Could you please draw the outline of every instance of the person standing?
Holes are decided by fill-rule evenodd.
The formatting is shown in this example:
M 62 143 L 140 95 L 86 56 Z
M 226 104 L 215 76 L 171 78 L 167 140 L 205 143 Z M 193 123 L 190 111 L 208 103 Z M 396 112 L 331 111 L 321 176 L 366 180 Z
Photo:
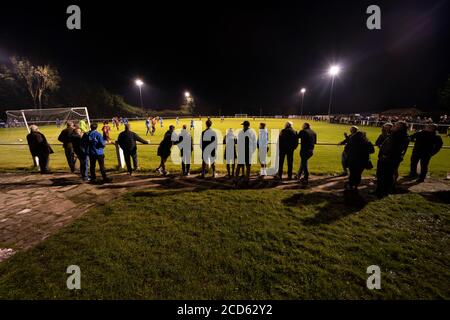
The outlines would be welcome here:
M 141 138 L 136 133 L 131 131 L 130 128 L 131 127 L 129 123 L 127 123 L 124 130 L 119 135 L 117 140 L 120 147 L 123 151 L 124 156 L 127 169 L 128 173 L 131 175 L 134 167 L 134 171 L 138 170 L 139 166 L 138 167 L 137 149 L 136 140 L 144 144 L 149 144 L 149 141 Z M 133 162 L 133 168 L 131 165 L 131 158 Z
M 239 178 L 240 170 L 244 175 L 244 165 L 245 167 L 245 173 L 244 180 L 248 183 L 250 179 L 251 164 L 252 156 L 256 148 L 257 141 L 256 140 L 256 136 L 253 130 L 250 129 L 250 124 L 247 120 L 240 124 L 243 125 L 243 129 L 238 134 L 237 140 L 238 146 L 238 163 L 236 169 L 236 174 L 235 178 L 237 183 Z
M 177 115 L 176 120 L 176 124 L 178 127 L 179 123 L 179 118 Z
M 58 140 L 63 143 L 63 147 L 64 149 L 67 162 L 72 173 L 74 173 L 75 169 L 75 161 L 76 161 L 72 143 L 71 139 L 73 132 L 73 128 L 74 126 L 72 121 L 67 121 L 67 127 L 61 131 L 60 136 L 59 134 Z
M 347 159 L 347 155 L 345 149 L 344 147 L 344 149 L 341 156 L 341 163 L 343 171 L 340 176 L 347 176 L 348 174 Z M 352 126 L 350 129 L 350 135 L 349 135 L 346 133 L 344 133 L 344 135 L 345 139 L 338 144 L 340 145 L 346 145 L 348 142 L 351 136 L 357 132 L 359 130 L 357 126 Z
M 181 163 L 182 169 L 182 175 L 185 176 L 189 176 L 190 174 L 190 168 L 191 156 L 193 149 L 193 145 L 192 138 L 188 130 L 187 131 L 187 126 L 184 124 L 180 133 L 178 136 L 178 141 L 174 143 L 174 144 L 178 146 L 180 150 Z
M 165 176 L 169 173 L 166 169 L 165 164 L 167 160 L 171 153 L 171 148 L 173 144 L 172 137 L 173 132 L 175 128 L 173 125 L 170 125 L 168 130 L 165 134 L 162 141 L 160 143 L 157 152 L 157 154 L 160 158 L 160 164 L 156 171 Z
M 103 124 L 102 131 L 103 135 L 103 139 L 108 143 L 111 143 L 110 132 L 111 129 L 109 125 L 108 121 L 104 121 Z
M 160 127 L 163 128 L 163 118 L 161 117 L 159 117 Z
M 87 123 L 85 119 L 83 119 L 79 121 L 79 126 L 83 133 L 89 131 L 89 129 Z
M 92 183 L 96 183 L 96 164 L 98 161 L 100 171 L 102 176 L 103 182 L 111 182 L 112 180 L 106 176 L 104 149 L 106 145 L 104 140 L 101 134 L 97 130 L 98 126 L 96 123 L 92 123 L 89 132 L 85 134 L 85 138 L 87 148 L 87 152 L 89 157 L 90 169 L 90 177 Z
M 202 168 L 201 177 L 204 178 L 206 173 L 206 166 L 211 167 L 212 171 L 212 177 L 215 178 L 215 161 L 217 145 L 217 135 L 211 127 L 213 122 L 209 119 L 205 122 L 206 128 L 201 135 L 200 146 L 202 150 Z
M 349 175 L 348 183 L 346 187 L 350 190 L 356 190 L 361 182 L 362 174 L 365 169 L 370 169 L 372 166 L 370 160 L 370 154 L 374 153 L 375 150 L 372 144 L 367 138 L 365 132 L 357 131 L 349 137 L 348 141 L 345 146 L 346 160 L 346 164 L 349 169 L 350 174 Z
M 424 182 L 428 171 L 428 167 L 431 157 L 439 152 L 443 145 L 443 141 L 441 137 L 437 132 L 437 126 L 434 124 L 426 124 L 425 129 L 414 133 L 410 137 L 411 141 L 415 142 L 411 157 L 410 169 L 409 178 L 415 178 L 419 177 L 417 180 L 418 183 Z M 420 173 L 418 177 L 417 170 L 417 166 L 420 161 Z
M 381 145 L 378 155 L 377 170 L 376 174 L 377 176 L 377 180 L 376 195 L 380 198 L 384 197 L 393 192 L 396 173 L 401 162 L 407 150 L 409 143 L 409 139 L 407 133 L 407 124 L 403 121 L 397 121 L 393 127 L 391 132 Z
M 309 174 L 308 165 L 308 161 L 313 155 L 314 148 L 317 141 L 317 136 L 315 132 L 310 128 L 310 123 L 304 123 L 302 129 L 298 134 L 298 138 L 301 140 L 300 159 L 301 160 L 299 169 L 297 175 L 297 179 L 300 179 L 304 185 L 308 185 Z M 303 173 L 303 180 L 301 177 Z
M 293 157 L 294 152 L 298 145 L 298 137 L 296 131 L 292 127 L 292 122 L 288 121 L 285 125 L 285 128 L 281 130 L 278 141 L 279 163 L 278 177 L 281 181 L 282 178 L 284 162 L 284 159 L 287 158 L 288 173 L 288 179 L 290 180 L 292 179 Z
M 153 117 L 151 120 L 151 125 L 152 127 L 151 132 L 151 136 L 153 136 L 155 134 L 157 121 L 156 117 Z
M 232 128 L 229 128 L 225 137 L 224 138 L 223 143 L 225 146 L 224 159 L 226 163 L 227 174 L 228 178 L 233 178 L 234 176 L 236 164 L 237 155 L 236 148 L 237 143 L 237 139 L 235 136 Z
M 269 138 L 268 131 L 266 128 L 266 124 L 264 123 L 260 123 L 257 143 L 258 151 L 258 156 L 261 167 L 260 174 L 261 178 L 262 177 L 267 175 L 267 169 L 266 171 L 267 163 L 267 155 L 269 148 Z
M 26 136 L 27 140 L 31 155 L 32 155 L 33 159 L 36 157 L 38 158 L 41 175 L 42 174 L 50 173 L 48 168 L 49 160 L 49 155 L 54 153 L 52 149 L 48 143 L 45 136 L 39 130 L 38 126 L 34 125 L 30 125 L 30 133 Z
M 72 139 L 73 149 L 80 163 L 80 174 L 83 181 L 90 181 L 90 180 L 88 176 L 88 166 L 89 162 L 88 159 L 88 155 L 86 151 L 87 143 L 86 139 L 83 139 L 84 135 L 80 128 L 76 128 L 73 130 Z
M 194 121 L 194 119 L 191 119 L 190 122 L 190 128 L 191 130 L 195 128 Z
M 391 132 L 392 128 L 392 123 L 385 123 L 382 127 L 381 132 L 376 141 L 375 144 L 378 148 L 380 148 L 385 139 L 386 139 Z
M 151 119 L 152 118 L 148 117 L 145 122 L 146 130 L 146 137 L 151 131 Z

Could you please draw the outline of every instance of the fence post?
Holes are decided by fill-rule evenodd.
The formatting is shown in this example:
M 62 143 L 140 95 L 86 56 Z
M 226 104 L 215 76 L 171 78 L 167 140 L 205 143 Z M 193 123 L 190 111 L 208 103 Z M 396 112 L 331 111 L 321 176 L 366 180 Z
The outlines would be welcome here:
M 123 169 L 125 166 L 124 156 L 123 151 L 120 147 L 117 140 L 116 142 L 115 140 L 116 154 L 118 162 L 118 167 Z

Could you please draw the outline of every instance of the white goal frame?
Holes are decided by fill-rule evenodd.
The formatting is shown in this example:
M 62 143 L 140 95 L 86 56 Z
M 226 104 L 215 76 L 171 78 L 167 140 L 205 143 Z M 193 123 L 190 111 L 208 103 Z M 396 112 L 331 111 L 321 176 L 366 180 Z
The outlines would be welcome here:
M 86 117 L 87 123 L 88 123 L 88 127 L 90 127 L 90 120 L 88 111 L 87 107 L 70 107 L 66 108 L 59 108 L 37 109 L 28 109 L 12 110 L 8 110 L 6 111 L 6 115 L 17 115 L 17 113 L 21 113 L 23 120 L 28 132 L 30 133 L 30 131 L 26 115 L 27 112 L 31 112 L 42 111 L 42 112 L 49 111 L 70 111 L 76 114 L 81 116 Z M 83 114 L 79 111 L 84 111 L 84 114 Z

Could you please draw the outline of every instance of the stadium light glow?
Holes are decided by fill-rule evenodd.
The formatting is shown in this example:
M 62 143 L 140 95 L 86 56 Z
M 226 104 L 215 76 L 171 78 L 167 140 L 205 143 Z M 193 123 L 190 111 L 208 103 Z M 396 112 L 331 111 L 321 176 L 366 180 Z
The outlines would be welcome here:
M 338 73 L 339 75 L 340 69 L 341 69 L 339 65 L 332 65 L 329 69 L 329 75 L 333 77 L 337 75 Z
M 187 90 L 184 94 L 186 98 L 189 98 L 190 96 L 190 94 Z
M 303 89 L 302 87 L 301 92 L 303 95 L 306 91 L 306 89 L 304 88 Z
M 138 79 L 136 81 L 135 79 L 135 84 L 140 87 L 144 84 L 142 80 Z

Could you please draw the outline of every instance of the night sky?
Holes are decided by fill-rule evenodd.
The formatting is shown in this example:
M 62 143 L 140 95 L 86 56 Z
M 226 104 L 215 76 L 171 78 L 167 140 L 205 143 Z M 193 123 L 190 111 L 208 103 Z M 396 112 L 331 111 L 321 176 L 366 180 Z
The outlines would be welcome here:
M 0 63 L 6 63 L 8 57 L 15 54 L 27 57 L 37 63 L 51 63 L 57 67 L 63 77 L 105 86 L 108 90 L 124 96 L 128 103 L 138 105 L 138 91 L 132 80 L 140 76 L 146 84 L 143 89 L 145 105 L 154 109 L 175 108 L 181 103 L 183 90 L 191 91 L 199 108 L 213 114 L 223 113 L 228 114 L 241 113 L 258 114 L 261 107 L 264 114 L 296 113 L 300 103 L 300 88 L 306 86 L 305 113 L 327 113 L 331 79 L 325 74 L 330 64 L 339 62 L 343 71 L 336 80 L 333 102 L 333 112 L 359 112 L 416 106 L 426 111 L 437 107 L 437 93 L 450 74 L 450 1 L 375 1 L 288 1 L 266 2 L 220 1 L 129 1 L 121 2 L 81 1 L 24 2 L 18 1 L 2 2 L 0 13 Z M 66 29 L 66 7 L 71 4 L 79 4 L 82 12 L 82 31 Z M 367 30 L 366 25 L 366 7 L 374 3 L 381 7 L 381 30 Z

